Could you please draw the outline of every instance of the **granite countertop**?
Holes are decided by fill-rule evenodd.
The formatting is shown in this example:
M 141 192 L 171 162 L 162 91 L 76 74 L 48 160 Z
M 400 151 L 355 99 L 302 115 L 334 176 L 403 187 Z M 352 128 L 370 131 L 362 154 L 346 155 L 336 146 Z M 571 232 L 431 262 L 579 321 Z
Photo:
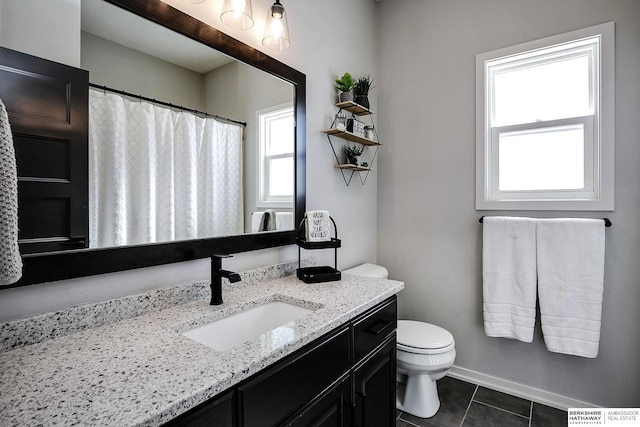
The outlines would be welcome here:
M 342 281 L 313 284 L 307 284 L 291 276 L 245 284 L 225 285 L 223 295 L 225 303 L 220 306 L 208 306 L 208 286 L 203 282 L 183 285 L 180 290 L 197 288 L 199 297 L 194 301 L 114 320 L 104 319 L 105 307 L 112 307 L 114 303 L 103 303 L 73 311 L 75 317 L 82 312 L 85 317 L 104 318 L 96 326 L 68 330 L 64 336 L 57 336 L 56 327 L 51 325 L 46 339 L 11 345 L 0 354 L 0 426 L 48 425 L 153 426 L 160 425 L 249 377 L 403 289 L 403 282 L 366 278 L 343 274 Z M 269 301 L 286 301 L 316 310 L 291 324 L 286 333 L 268 333 L 224 352 L 217 352 L 182 335 L 185 330 Z M 19 330 L 57 320 L 60 324 L 69 323 L 70 313 L 51 313 L 44 322 L 41 317 L 0 326 L 0 337 L 5 342 Z M 143 295 L 132 301 L 145 301 L 150 298 Z

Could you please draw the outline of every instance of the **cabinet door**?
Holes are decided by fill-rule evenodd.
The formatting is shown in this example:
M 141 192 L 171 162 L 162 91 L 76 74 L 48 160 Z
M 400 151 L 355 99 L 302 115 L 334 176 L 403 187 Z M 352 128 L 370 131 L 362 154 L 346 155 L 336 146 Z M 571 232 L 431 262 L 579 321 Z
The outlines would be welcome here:
M 349 399 L 351 392 L 351 378 L 348 374 L 332 388 L 317 399 L 312 402 L 284 425 L 288 427 L 344 427 L 350 425 L 350 416 L 351 412 L 350 408 Z
M 394 426 L 395 422 L 396 387 L 395 383 L 396 373 L 396 337 L 394 333 L 382 346 L 354 370 L 355 396 L 354 419 L 354 427 L 360 427 Z
M 89 72 L 5 48 L 0 48 L 0 96 L 7 109 L 15 149 L 18 178 L 19 244 L 21 254 L 83 248 L 88 247 L 88 94 Z
M 337 380 L 343 377 L 350 370 L 350 339 L 349 328 L 345 326 L 316 344 L 299 352 L 261 373 L 238 388 L 240 424 L 246 427 L 263 427 L 279 425 L 319 396 Z
M 184 414 L 164 425 L 167 427 L 214 427 L 233 427 L 233 406 L 234 402 L 233 397 L 233 390 L 213 400 L 208 401 Z

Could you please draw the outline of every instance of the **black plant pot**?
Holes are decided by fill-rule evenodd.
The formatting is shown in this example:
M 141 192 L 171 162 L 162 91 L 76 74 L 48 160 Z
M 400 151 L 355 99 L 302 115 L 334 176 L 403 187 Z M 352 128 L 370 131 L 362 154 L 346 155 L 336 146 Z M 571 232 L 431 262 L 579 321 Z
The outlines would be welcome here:
M 366 108 L 367 109 L 369 109 L 370 105 L 369 103 L 368 96 L 366 95 L 356 95 L 355 100 L 356 103 Z

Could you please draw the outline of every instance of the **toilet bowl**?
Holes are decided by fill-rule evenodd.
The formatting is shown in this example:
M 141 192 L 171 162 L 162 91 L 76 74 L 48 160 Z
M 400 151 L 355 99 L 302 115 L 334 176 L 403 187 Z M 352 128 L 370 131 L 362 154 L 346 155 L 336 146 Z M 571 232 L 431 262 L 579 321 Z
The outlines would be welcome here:
M 436 381 L 444 377 L 453 364 L 456 356 L 454 339 L 451 333 L 441 327 L 427 323 L 408 320 L 399 320 L 397 330 L 397 377 L 398 383 L 396 405 L 398 409 L 421 418 L 430 418 L 436 414 L 440 406 Z M 388 272 L 384 267 L 366 263 L 342 272 L 362 276 L 380 278 L 388 278 Z
M 397 375 L 399 382 L 396 405 L 398 409 L 421 418 L 429 418 L 436 414 L 440 406 L 436 381 L 444 377 L 453 364 L 456 356 L 454 338 L 446 329 L 427 323 L 408 320 L 399 320 L 397 335 Z

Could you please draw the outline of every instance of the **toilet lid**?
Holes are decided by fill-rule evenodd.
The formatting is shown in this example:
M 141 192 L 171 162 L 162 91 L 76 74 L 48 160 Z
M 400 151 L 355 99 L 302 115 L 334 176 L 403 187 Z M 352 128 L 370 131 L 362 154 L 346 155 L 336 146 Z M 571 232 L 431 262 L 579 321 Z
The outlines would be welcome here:
M 417 321 L 405 320 L 399 320 L 397 328 L 397 339 L 398 347 L 406 351 L 412 351 L 418 353 L 425 353 L 421 350 L 432 350 L 428 352 L 435 350 L 445 351 L 454 346 L 454 339 L 451 333 L 441 327 L 427 323 Z

